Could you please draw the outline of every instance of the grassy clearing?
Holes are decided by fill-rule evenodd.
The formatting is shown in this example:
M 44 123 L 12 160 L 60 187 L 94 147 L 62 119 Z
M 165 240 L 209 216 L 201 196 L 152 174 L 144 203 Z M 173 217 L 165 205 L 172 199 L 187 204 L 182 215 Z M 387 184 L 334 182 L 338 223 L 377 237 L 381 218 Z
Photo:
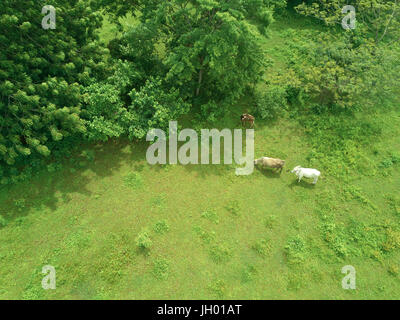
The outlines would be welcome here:
M 81 156 L 41 174 L 31 181 L 0 190 L 0 299 L 284 299 L 394 299 L 400 295 L 400 232 L 398 227 L 400 216 L 400 176 L 398 162 L 400 115 L 398 111 L 375 114 L 374 123 L 383 129 L 380 135 L 372 136 L 368 145 L 352 141 L 357 151 L 353 166 L 323 171 L 323 178 L 314 187 L 307 180 L 297 184 L 295 177 L 285 170 L 281 175 L 268 170 L 257 170 L 249 177 L 236 177 L 233 166 L 149 166 L 145 160 L 146 145 L 119 140 L 92 146 Z M 334 157 L 322 157 L 316 148 L 316 142 L 296 120 L 288 116 L 275 123 L 257 123 L 255 147 L 255 157 L 268 155 L 287 159 L 287 169 L 299 165 L 325 168 Z M 274 69 L 285 68 L 284 48 L 287 23 L 278 20 L 271 33 L 268 52 L 276 62 Z M 41 268 L 49 263 L 57 269 L 57 290 L 46 291 L 41 288 Z M 357 270 L 357 291 L 343 290 L 341 268 L 352 264 Z M 238 114 L 247 107 L 245 102 L 223 120 L 221 126 L 233 128 L 238 125 Z M 347 170 L 346 179 L 334 173 Z

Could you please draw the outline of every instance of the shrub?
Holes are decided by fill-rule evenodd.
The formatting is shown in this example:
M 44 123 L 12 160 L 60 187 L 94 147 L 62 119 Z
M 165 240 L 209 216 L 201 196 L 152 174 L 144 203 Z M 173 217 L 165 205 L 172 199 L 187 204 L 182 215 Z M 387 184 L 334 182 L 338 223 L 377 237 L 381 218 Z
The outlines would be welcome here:
M 227 211 L 236 216 L 238 216 L 240 212 L 240 208 L 239 203 L 237 200 L 233 200 L 232 203 L 231 203 L 225 207 Z
M 266 91 L 262 93 L 255 93 L 256 107 L 256 114 L 265 120 L 272 120 L 278 117 L 287 107 L 287 94 L 285 88 L 280 86 L 275 85 L 268 87 Z
M 165 259 L 161 258 L 157 258 L 153 263 L 153 273 L 156 278 L 160 280 L 165 280 L 168 278 L 169 268 L 169 262 Z
M 298 264 L 304 261 L 305 257 L 306 247 L 305 241 L 299 236 L 296 236 L 296 237 L 289 239 L 286 246 L 285 247 L 285 251 L 287 258 L 289 264 Z
M 249 282 L 253 279 L 256 274 L 257 276 L 257 270 L 255 266 L 253 265 L 249 265 L 245 267 L 242 273 L 241 278 L 242 282 L 245 283 Z
M 218 245 L 213 245 L 210 250 L 210 254 L 213 261 L 217 263 L 221 263 L 226 262 L 231 258 L 232 254 L 231 250 L 224 244 L 216 244 Z
M 264 257 L 266 257 L 269 253 L 271 249 L 271 246 L 268 240 L 264 239 L 261 239 L 252 245 L 252 249 L 254 250 L 260 255 Z
M 156 222 L 156 224 L 154 226 L 154 230 L 156 233 L 163 234 L 169 231 L 169 226 L 165 220 L 163 220 Z
M 209 290 L 219 298 L 223 298 L 225 294 L 226 288 L 225 282 L 222 280 L 218 280 L 214 281 L 208 286 Z
M 142 230 L 138 235 L 136 239 L 136 244 L 139 249 L 144 250 L 148 250 L 150 249 L 152 245 L 152 241 L 147 231 L 148 230 Z
M 204 211 L 201 215 L 201 217 L 205 218 L 216 224 L 220 223 L 219 222 L 218 216 L 215 210 L 212 209 Z

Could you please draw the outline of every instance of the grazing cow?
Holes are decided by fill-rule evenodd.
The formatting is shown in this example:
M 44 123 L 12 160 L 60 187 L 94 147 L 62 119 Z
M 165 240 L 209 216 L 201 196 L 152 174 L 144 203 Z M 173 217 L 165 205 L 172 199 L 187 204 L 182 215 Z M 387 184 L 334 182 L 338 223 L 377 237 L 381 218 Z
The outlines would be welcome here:
M 246 114 L 242 114 L 240 118 L 241 118 L 241 122 L 243 127 L 246 122 L 250 123 L 250 127 L 252 128 L 254 127 L 254 123 L 255 117 L 249 114 L 245 113 Z
M 316 184 L 320 175 L 320 173 L 318 170 L 309 168 L 303 168 L 299 166 L 297 166 L 290 172 L 296 174 L 298 178 L 298 182 L 300 182 L 303 177 L 309 178 L 313 178 L 313 184 Z
M 254 164 L 257 165 L 262 165 L 263 168 L 267 167 L 272 168 L 279 169 L 281 173 L 285 164 L 285 161 L 280 159 L 266 157 L 262 157 L 262 158 L 254 160 Z

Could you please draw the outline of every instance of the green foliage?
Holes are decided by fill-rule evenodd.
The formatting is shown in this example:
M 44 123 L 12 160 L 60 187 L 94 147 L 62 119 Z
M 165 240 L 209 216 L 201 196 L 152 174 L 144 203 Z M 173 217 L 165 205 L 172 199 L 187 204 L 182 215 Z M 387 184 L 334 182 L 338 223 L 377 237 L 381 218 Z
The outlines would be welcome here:
M 349 4 L 355 7 L 356 11 L 356 18 L 357 22 L 355 31 L 348 31 L 356 34 L 361 34 L 365 37 L 368 36 L 377 44 L 384 40 L 389 41 L 389 43 L 399 40 L 400 14 L 400 3 L 397 1 L 379 0 L 375 1 L 363 0 L 355 0 L 351 1 L 341 0 L 323 0 L 319 1 L 312 1 L 304 2 L 296 8 L 299 13 L 306 15 L 315 17 L 323 21 L 328 25 L 340 24 L 345 15 L 342 12 L 342 8 Z
M 41 25 L 42 17 L 41 11 L 43 3 L 28 1 L 18 3 L 8 0 L 4 0 L 0 8 L 0 28 L 2 32 L 0 36 L 1 49 L 0 54 L 0 165 L 6 169 L 4 175 L 10 176 L 13 183 L 17 179 L 19 172 L 11 173 L 11 169 L 33 158 L 47 157 L 65 139 L 85 133 L 86 129 L 81 116 L 82 107 L 81 88 L 88 80 L 90 76 L 103 75 L 105 66 L 101 62 L 104 51 L 97 42 L 95 31 L 101 24 L 102 17 L 93 7 L 94 1 L 75 1 L 56 0 L 51 3 L 56 9 L 57 28 L 53 30 L 44 30 Z M 22 173 L 21 180 L 25 178 Z
M 144 250 L 149 250 L 152 246 L 153 243 L 151 239 L 147 230 L 142 230 L 138 235 L 136 238 L 136 244 L 139 249 Z
M 154 226 L 154 231 L 159 234 L 163 234 L 169 231 L 169 227 L 168 223 L 164 220 L 163 220 L 156 222 L 156 224 Z
M 271 250 L 271 246 L 269 240 L 265 239 L 262 239 L 257 241 L 252 245 L 252 249 L 257 253 L 263 257 L 267 257 Z
M 289 265 L 296 265 L 304 262 L 307 249 L 306 248 L 306 244 L 302 237 L 298 236 L 297 236 L 288 240 L 286 245 L 285 247 L 285 251 L 287 259 Z
M 216 237 L 216 233 L 213 231 L 210 232 L 199 226 L 194 226 L 193 229 L 195 233 L 199 236 L 204 243 L 209 244 L 213 243 L 214 242 Z
M 4 227 L 7 225 L 7 221 L 1 214 L 0 216 L 0 228 Z
M 190 105 L 198 107 L 202 115 L 211 120 L 222 115 L 225 107 L 235 102 L 246 93 L 249 84 L 254 84 L 261 78 L 264 59 L 259 42 L 261 33 L 265 33 L 266 29 L 272 21 L 273 10 L 276 5 L 282 5 L 284 1 L 267 1 L 267 5 L 261 0 L 246 2 L 236 0 L 228 2 L 218 1 L 211 2 L 207 0 L 184 2 L 180 0 L 175 0 L 170 2 L 142 1 L 140 23 L 124 35 L 120 42 L 120 48 L 117 57 L 126 59 L 132 63 L 140 74 L 144 73 L 161 81 L 158 85 L 169 95 L 177 95 Z M 125 3 L 116 4 L 121 10 L 122 15 L 127 13 Z M 140 127 L 129 133 L 138 136 L 142 135 Z M 148 100 L 150 95 L 146 93 L 146 97 L 135 97 Z M 137 108 L 142 108 L 142 103 L 132 105 Z M 152 86 L 145 90 L 154 90 Z M 134 85 L 137 92 L 139 87 Z
M 26 207 L 26 200 L 22 198 L 20 199 L 18 199 L 14 201 L 15 206 L 19 212 L 23 211 Z
M 124 181 L 125 185 L 133 189 L 137 189 L 141 188 L 143 184 L 143 180 L 141 174 L 137 172 L 131 172 L 131 173 L 127 175 L 124 179 Z
M 226 285 L 224 281 L 222 280 L 215 280 L 210 283 L 208 287 L 211 292 L 218 298 L 221 299 L 225 296 L 226 290 Z
M 247 265 L 242 272 L 241 279 L 241 280 L 243 283 L 247 283 L 253 280 L 254 278 L 258 273 L 258 272 L 255 266 L 253 265 Z
M 273 215 L 270 215 L 265 219 L 264 224 L 266 228 L 271 229 L 277 224 L 277 216 Z
M 232 251 L 226 244 L 222 243 L 218 244 L 215 244 L 211 246 L 210 251 L 210 255 L 212 260 L 216 263 L 224 263 L 228 261 L 229 261 L 232 256 Z
M 240 206 L 238 201 L 237 200 L 233 200 L 230 204 L 225 207 L 227 211 L 231 213 L 232 215 L 237 216 L 240 214 Z
M 281 115 L 283 110 L 287 109 L 287 100 L 286 98 L 287 94 L 285 88 L 281 86 L 273 85 L 268 87 L 262 92 L 257 92 L 255 97 L 256 105 L 256 110 L 257 114 L 263 119 L 270 120 L 275 119 L 279 115 Z
M 168 279 L 169 273 L 169 264 L 168 260 L 161 258 L 157 258 L 159 259 L 154 260 L 153 265 L 153 275 L 159 280 L 164 280 Z
M 215 210 L 213 209 L 209 209 L 205 211 L 201 214 L 201 217 L 205 218 L 214 223 L 214 224 L 218 224 L 219 223 L 219 219 L 217 214 Z

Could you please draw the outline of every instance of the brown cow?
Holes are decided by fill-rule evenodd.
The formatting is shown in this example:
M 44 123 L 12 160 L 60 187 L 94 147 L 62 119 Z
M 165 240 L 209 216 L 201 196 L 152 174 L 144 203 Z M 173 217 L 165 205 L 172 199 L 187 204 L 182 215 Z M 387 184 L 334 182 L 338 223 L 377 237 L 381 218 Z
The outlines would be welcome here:
M 254 123 L 255 117 L 249 114 L 245 113 L 246 114 L 242 114 L 240 118 L 241 118 L 242 125 L 243 127 L 246 122 L 250 123 L 250 127 L 252 128 L 254 127 Z
M 266 167 L 273 168 L 280 170 L 281 173 L 286 162 L 284 160 L 266 157 L 262 157 L 262 158 L 254 160 L 254 164 L 257 165 L 261 164 L 264 169 Z

